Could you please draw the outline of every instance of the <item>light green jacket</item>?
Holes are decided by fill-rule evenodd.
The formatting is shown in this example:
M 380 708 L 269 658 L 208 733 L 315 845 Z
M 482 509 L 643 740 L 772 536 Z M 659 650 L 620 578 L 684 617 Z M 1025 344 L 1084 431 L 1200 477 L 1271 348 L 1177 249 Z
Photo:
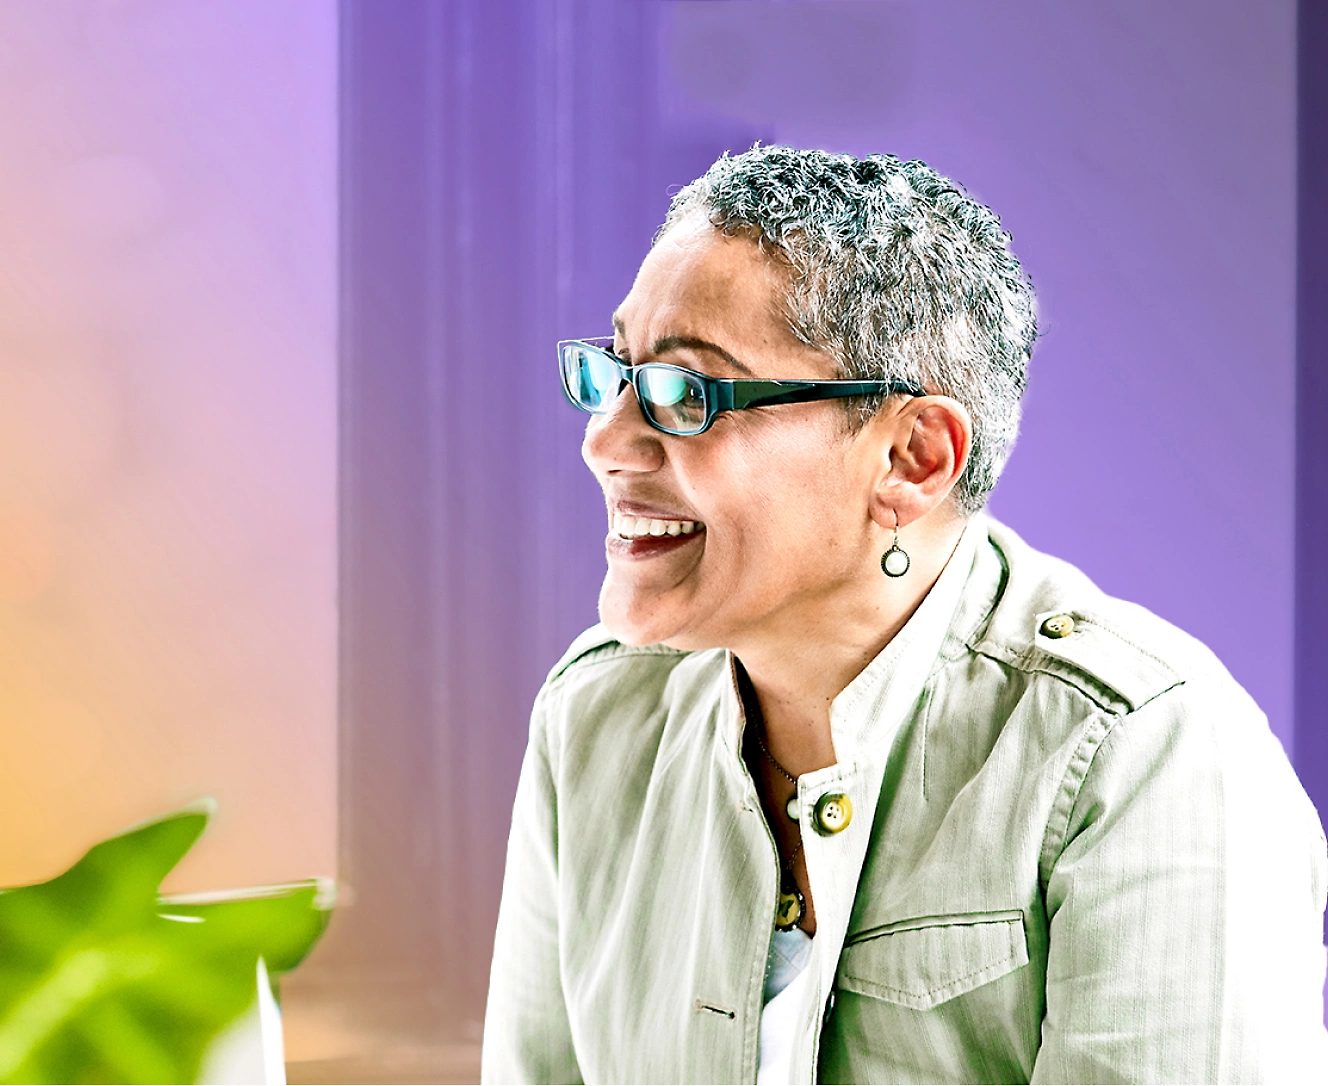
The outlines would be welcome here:
M 1328 1040 L 1323 1027 L 1325 844 L 1319 820 L 1258 708 L 1205 647 L 1141 608 L 1106 597 L 1075 569 L 1030 549 L 1008 530 L 981 516 L 972 521 L 945 572 L 906 626 L 831 706 L 836 765 L 799 778 L 804 844 L 818 923 L 791 1064 L 795 1082 L 1303 1082 L 1328 1080 Z M 485 1082 L 755 1082 L 762 991 L 778 883 L 777 854 L 741 753 L 742 713 L 727 652 L 622 647 L 596 627 L 576 641 L 539 693 L 518 789 L 484 1030 Z M 853 815 L 843 832 L 823 836 L 813 829 L 815 799 L 832 791 L 850 797 Z

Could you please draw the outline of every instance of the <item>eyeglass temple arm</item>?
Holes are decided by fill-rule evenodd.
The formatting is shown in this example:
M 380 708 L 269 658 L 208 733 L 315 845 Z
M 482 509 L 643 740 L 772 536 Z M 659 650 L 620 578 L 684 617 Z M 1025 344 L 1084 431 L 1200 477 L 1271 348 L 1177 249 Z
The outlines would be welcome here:
M 915 396 L 925 395 L 925 391 L 913 382 L 891 380 L 794 382 L 789 381 L 727 380 L 715 379 L 718 389 L 718 410 L 730 410 L 756 406 L 806 402 L 842 398 L 861 395 L 906 393 Z

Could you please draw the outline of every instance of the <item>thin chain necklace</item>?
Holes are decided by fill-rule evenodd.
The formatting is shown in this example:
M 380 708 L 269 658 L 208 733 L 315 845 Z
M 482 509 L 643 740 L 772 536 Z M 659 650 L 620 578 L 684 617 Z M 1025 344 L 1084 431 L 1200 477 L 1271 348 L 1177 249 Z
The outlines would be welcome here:
M 797 788 L 798 780 L 791 774 L 778 762 L 767 748 L 759 731 L 754 734 L 759 748 L 775 769 Z M 786 802 L 785 811 L 789 819 L 795 822 L 800 822 L 800 804 L 795 790 L 795 795 Z
M 794 875 L 794 867 L 804 845 L 800 833 L 797 843 L 786 864 L 781 861 L 781 882 L 774 926 L 781 931 L 790 931 L 799 925 L 805 914 L 805 900 Z M 775 769 L 796 787 L 797 779 L 778 762 L 767 748 L 759 731 L 753 732 L 759 748 Z M 792 821 L 799 822 L 800 814 L 797 793 L 785 805 L 785 812 Z

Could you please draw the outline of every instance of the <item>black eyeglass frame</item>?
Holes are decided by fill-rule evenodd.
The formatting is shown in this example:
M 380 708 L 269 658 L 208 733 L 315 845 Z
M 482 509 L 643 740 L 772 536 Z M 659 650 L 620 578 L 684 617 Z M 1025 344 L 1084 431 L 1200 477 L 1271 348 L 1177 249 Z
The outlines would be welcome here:
M 607 398 L 602 409 L 591 408 L 577 399 L 569 386 L 567 369 L 563 361 L 565 348 L 587 348 L 603 356 L 616 367 L 620 378 L 619 395 L 623 384 L 631 384 L 645 421 L 658 431 L 674 436 L 695 436 L 709 429 L 718 415 L 727 411 L 782 404 L 823 401 L 871 394 L 926 396 L 925 390 L 915 383 L 901 380 L 776 380 L 715 378 L 700 372 L 667 363 L 628 364 L 612 352 L 613 336 L 558 341 L 559 368 L 564 394 L 572 405 L 590 414 L 606 414 L 613 400 Z M 701 387 L 705 405 L 705 418 L 699 429 L 672 429 L 653 418 L 647 406 L 648 398 L 643 395 L 641 381 L 644 373 L 652 369 L 681 373 L 697 380 Z

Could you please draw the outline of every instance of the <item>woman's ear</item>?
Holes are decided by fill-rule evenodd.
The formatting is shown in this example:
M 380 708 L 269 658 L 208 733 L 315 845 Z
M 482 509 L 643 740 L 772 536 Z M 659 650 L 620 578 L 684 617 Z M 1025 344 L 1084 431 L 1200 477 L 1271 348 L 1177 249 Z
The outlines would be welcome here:
M 957 483 L 967 462 L 972 442 L 972 420 L 967 410 L 958 400 L 945 396 L 924 396 L 907 401 L 898 412 L 888 419 L 882 439 L 881 471 L 872 495 L 871 517 L 884 527 L 904 526 L 928 515 L 946 499 Z

